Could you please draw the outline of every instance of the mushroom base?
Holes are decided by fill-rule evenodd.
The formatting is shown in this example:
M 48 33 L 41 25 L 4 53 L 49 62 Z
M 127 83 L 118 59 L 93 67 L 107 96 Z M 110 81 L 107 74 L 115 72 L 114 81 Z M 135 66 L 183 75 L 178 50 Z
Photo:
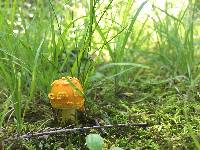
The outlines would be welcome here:
M 76 109 L 61 109 L 63 110 L 59 110 L 58 115 L 58 122 L 62 124 L 64 124 L 68 122 L 75 122 L 76 120 Z

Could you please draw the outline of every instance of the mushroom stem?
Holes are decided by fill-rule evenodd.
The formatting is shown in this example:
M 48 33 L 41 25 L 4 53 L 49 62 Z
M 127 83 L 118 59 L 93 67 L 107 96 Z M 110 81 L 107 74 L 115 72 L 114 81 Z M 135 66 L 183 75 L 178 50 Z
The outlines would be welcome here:
M 76 110 L 72 108 L 73 109 L 62 109 L 60 112 L 61 123 L 65 123 L 69 121 L 70 121 L 74 122 L 76 119 Z

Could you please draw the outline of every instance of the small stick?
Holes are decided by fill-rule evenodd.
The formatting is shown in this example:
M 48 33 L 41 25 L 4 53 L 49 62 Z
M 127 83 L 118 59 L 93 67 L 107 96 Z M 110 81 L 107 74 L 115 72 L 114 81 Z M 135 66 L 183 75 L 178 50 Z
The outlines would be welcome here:
M 19 136 L 21 135 L 16 135 L 7 139 L 4 139 L 4 142 L 13 141 L 13 140 L 28 139 L 34 137 L 47 137 L 48 135 L 52 135 L 60 133 L 64 133 L 73 132 L 89 130 L 94 129 L 103 129 L 108 128 L 129 127 L 134 127 L 132 126 L 138 127 L 145 128 L 149 125 L 146 123 L 138 123 L 140 124 L 133 123 L 130 123 L 126 124 L 120 124 L 112 125 L 96 126 L 88 127 L 74 128 L 68 129 L 70 128 L 65 129 L 67 128 L 58 129 L 49 131 L 39 132 L 29 133 Z
M 104 128 L 100 128 L 101 133 L 104 135 L 106 135 L 106 132 Z M 95 120 L 95 124 L 98 126 L 100 126 L 100 125 L 97 119 L 93 119 Z

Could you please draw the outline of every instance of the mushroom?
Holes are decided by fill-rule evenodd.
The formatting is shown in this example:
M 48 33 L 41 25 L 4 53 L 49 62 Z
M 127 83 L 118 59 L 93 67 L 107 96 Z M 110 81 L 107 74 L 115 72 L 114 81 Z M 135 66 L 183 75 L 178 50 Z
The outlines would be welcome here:
M 64 123 L 70 120 L 73 121 L 75 120 L 76 112 L 76 110 L 83 111 L 84 109 L 84 102 L 83 89 L 78 79 L 74 77 L 69 77 L 69 76 L 67 77 L 62 77 L 61 79 L 57 80 L 54 81 L 51 85 L 51 91 L 48 95 L 51 104 L 53 108 L 58 109 L 59 111 L 58 113 L 60 114 L 61 120 L 57 119 L 60 121 L 63 123 Z

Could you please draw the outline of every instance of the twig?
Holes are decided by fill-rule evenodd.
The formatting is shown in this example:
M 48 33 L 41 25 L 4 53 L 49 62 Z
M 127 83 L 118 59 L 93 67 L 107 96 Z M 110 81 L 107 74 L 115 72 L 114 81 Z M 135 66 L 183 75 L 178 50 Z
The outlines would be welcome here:
M 104 135 L 106 135 L 106 132 L 104 128 L 100 128 L 101 133 Z M 98 119 L 95 119 L 95 123 L 97 126 L 101 126 L 100 125 L 98 121 Z
M 120 124 L 112 125 L 96 126 L 89 127 L 75 128 L 70 128 L 72 129 L 67 128 L 57 129 L 49 131 L 39 132 L 29 133 L 19 136 L 21 135 L 15 135 L 15 136 L 2 140 L 5 142 L 17 140 L 27 139 L 35 137 L 47 137 L 48 135 L 52 135 L 60 133 L 77 132 L 77 131 L 82 132 L 86 131 L 84 130 L 99 129 L 111 128 L 126 127 L 134 127 L 132 126 L 138 127 L 145 128 L 149 125 L 146 123 L 140 123 L 138 124 L 134 123 L 130 123 L 128 124 Z

